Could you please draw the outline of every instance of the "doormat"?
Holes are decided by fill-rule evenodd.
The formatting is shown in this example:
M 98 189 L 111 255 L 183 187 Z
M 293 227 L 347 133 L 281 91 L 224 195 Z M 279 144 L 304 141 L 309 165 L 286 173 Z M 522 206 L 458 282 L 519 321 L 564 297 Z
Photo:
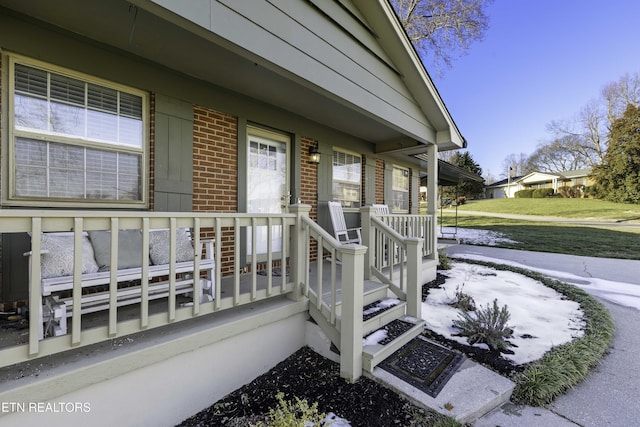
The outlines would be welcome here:
M 419 335 L 377 366 L 429 395 L 435 398 L 465 360 L 464 356 L 426 339 Z

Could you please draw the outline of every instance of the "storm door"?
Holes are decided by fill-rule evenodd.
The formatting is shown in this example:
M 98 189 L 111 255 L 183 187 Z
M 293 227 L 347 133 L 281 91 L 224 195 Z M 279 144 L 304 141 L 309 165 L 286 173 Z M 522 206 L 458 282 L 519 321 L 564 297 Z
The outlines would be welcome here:
M 249 126 L 248 135 L 247 189 L 247 213 L 285 213 L 290 200 L 288 164 L 290 137 L 285 134 L 281 134 Z M 270 240 L 273 259 L 277 259 L 282 251 L 282 225 L 260 226 L 248 229 L 247 238 L 247 244 L 249 259 L 254 252 L 253 247 L 254 238 L 253 233 L 255 229 L 255 252 L 258 256 L 259 261 L 266 259 Z

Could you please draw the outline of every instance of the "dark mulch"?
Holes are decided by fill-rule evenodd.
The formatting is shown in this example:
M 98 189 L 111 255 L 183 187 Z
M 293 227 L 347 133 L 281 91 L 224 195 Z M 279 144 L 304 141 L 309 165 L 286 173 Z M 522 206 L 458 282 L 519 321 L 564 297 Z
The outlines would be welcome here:
M 374 381 L 363 377 L 352 385 L 339 376 L 339 365 L 319 355 L 310 349 L 305 347 L 266 373 L 180 424 L 185 427 L 202 426 L 248 426 L 259 421 L 265 421 L 270 409 L 277 407 L 276 394 L 283 391 L 286 400 L 293 401 L 295 397 L 307 400 L 310 405 L 317 402 L 319 411 L 325 413 L 332 412 L 349 421 L 352 426 L 432 426 L 440 416 L 434 412 L 424 410 L 413 405 L 389 389 Z M 515 365 L 495 352 L 462 344 L 426 330 L 424 336 L 446 347 L 459 351 L 468 357 L 507 377 L 524 370 L 525 366 Z M 441 287 L 447 278 L 444 274 L 438 273 L 435 280 L 422 286 L 423 301 L 427 298 L 430 289 Z M 388 332 L 395 335 L 393 331 Z
M 264 414 L 269 414 L 269 409 L 277 406 L 276 396 L 277 392 L 284 392 L 286 401 L 294 401 L 294 396 L 306 400 L 311 405 L 317 401 L 319 412 L 332 412 L 349 421 L 352 426 L 431 426 L 439 416 L 432 412 L 424 410 L 413 405 L 382 385 L 368 378 L 362 377 L 356 382 L 352 384 L 340 377 L 338 364 L 319 355 L 309 348 L 304 347 L 265 374 L 227 396 L 210 407 L 184 421 L 180 426 L 246 426 L 259 420 L 265 421 Z

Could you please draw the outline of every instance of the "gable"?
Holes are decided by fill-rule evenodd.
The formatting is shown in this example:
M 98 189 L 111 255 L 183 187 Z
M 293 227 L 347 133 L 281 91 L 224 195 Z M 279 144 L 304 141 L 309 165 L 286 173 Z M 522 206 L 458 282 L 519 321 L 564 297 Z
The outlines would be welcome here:
M 370 132 L 360 129 L 367 139 L 377 143 L 413 140 L 421 144 L 436 143 L 444 144 L 454 141 L 453 146 L 463 146 L 462 139 L 421 63 L 410 56 L 413 50 L 407 41 L 402 42 L 405 33 L 394 26 L 395 15 L 386 1 L 353 2 L 346 0 L 331 2 L 315 0 L 307 2 L 292 2 L 285 0 L 272 0 L 265 2 L 240 2 L 229 0 L 190 2 L 177 2 L 170 0 L 152 1 L 179 16 L 177 23 L 215 41 L 283 78 L 284 83 L 294 81 L 300 85 L 297 91 L 306 94 L 313 91 L 314 103 L 304 105 L 305 115 L 333 120 L 336 125 L 352 129 L 354 121 L 374 121 Z M 300 111 L 301 105 L 281 98 L 278 105 L 291 104 L 291 110 Z M 340 116 L 327 117 L 327 111 L 338 111 Z

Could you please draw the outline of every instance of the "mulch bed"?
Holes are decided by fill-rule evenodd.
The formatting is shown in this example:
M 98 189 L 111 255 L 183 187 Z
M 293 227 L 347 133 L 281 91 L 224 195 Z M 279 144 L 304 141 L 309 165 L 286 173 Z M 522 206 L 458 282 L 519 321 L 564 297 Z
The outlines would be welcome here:
M 287 401 L 293 401 L 295 397 L 306 399 L 310 406 L 317 401 L 319 412 L 327 413 L 332 412 L 349 421 L 352 426 L 431 426 L 437 415 L 432 412 L 416 407 L 389 389 L 368 378 L 362 377 L 356 382 L 352 384 L 340 377 L 338 364 L 319 355 L 309 348 L 304 347 L 268 372 L 180 424 L 184 427 L 205 426 L 247 426 L 258 421 L 265 421 L 265 414 L 277 406 L 276 393 L 283 392 Z

